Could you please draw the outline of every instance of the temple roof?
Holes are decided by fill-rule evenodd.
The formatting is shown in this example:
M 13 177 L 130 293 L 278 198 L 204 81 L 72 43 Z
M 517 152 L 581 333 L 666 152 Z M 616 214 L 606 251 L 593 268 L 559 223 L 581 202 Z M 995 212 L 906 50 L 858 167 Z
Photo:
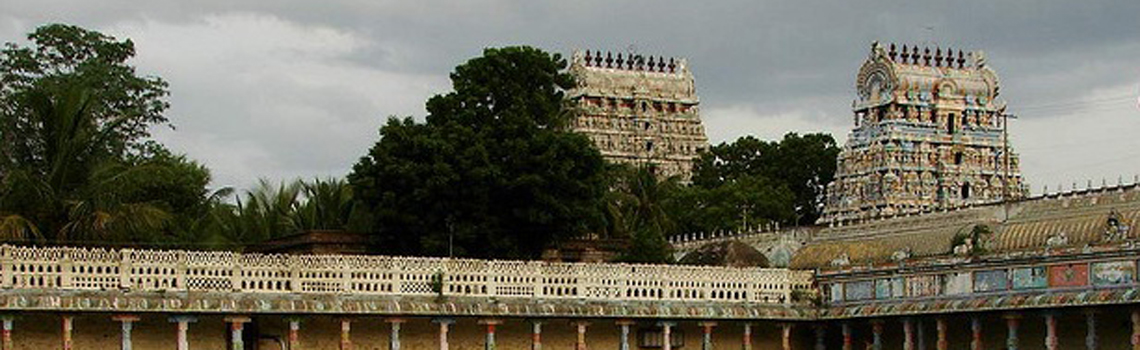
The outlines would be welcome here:
M 902 46 L 901 50 L 893 43 L 888 50 L 876 42 L 872 46 L 869 56 L 859 71 L 856 82 L 859 99 L 854 109 L 894 102 L 899 103 L 921 105 L 932 105 L 936 99 L 951 103 L 963 109 L 972 108 L 990 110 L 1000 109 L 1003 105 L 995 100 L 998 95 L 998 76 L 987 66 L 984 53 L 977 51 L 966 54 L 959 50 L 936 48 L 923 48 Z
M 850 265 L 887 263 L 899 258 L 909 259 L 952 255 L 956 236 L 969 234 L 975 226 L 986 226 L 992 233 L 982 241 L 983 254 L 1003 254 L 1069 247 L 1078 247 L 1116 239 L 1135 238 L 1140 235 L 1136 228 L 1140 223 L 1140 185 L 1133 184 L 1105 188 L 1040 196 L 1008 204 L 1009 218 L 1004 220 L 1007 204 L 994 204 L 951 211 L 878 220 L 847 226 L 823 229 L 817 238 L 798 251 L 791 263 L 791 268 L 831 268 L 832 261 L 843 258 L 844 252 Z M 835 261 L 841 265 L 845 261 Z

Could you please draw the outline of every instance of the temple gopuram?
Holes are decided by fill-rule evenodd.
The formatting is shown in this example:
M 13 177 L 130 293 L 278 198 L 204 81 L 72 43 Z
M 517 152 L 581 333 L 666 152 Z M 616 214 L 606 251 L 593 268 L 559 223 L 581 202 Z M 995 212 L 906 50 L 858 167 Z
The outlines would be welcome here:
M 689 179 L 695 159 L 708 143 L 700 118 L 694 78 L 685 59 L 650 57 L 586 51 L 573 53 L 569 71 L 577 80 L 578 86 L 568 93 L 568 98 L 575 103 L 576 112 L 572 126 L 574 130 L 589 137 L 609 162 L 648 166 L 661 177 L 679 176 L 683 181 Z
M 855 83 L 858 95 L 853 105 L 855 126 L 839 156 L 835 180 L 827 187 L 826 206 L 819 222 L 824 224 L 842 221 L 920 212 L 1021 198 L 1024 193 L 1017 157 L 1009 147 L 1006 126 L 1005 104 L 999 97 L 998 75 L 986 64 L 985 55 L 980 51 L 965 54 L 961 51 L 901 46 L 901 50 L 893 44 L 887 49 L 875 43 L 858 73 Z

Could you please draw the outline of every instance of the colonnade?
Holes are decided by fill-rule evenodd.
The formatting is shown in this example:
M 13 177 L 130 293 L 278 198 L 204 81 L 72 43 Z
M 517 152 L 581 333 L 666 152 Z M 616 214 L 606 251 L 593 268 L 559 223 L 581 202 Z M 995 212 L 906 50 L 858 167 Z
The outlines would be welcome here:
M 570 324 L 576 332 L 575 350 L 588 350 L 587 334 L 590 328 L 610 324 L 620 329 L 619 350 L 628 350 L 637 348 L 632 346 L 631 328 L 640 324 L 652 324 L 659 327 L 662 350 L 673 350 L 671 339 L 674 328 L 678 326 L 677 321 L 648 322 L 644 320 L 618 319 L 613 321 L 585 320 L 570 320 Z M 201 326 L 197 315 L 174 315 L 166 318 L 174 327 L 175 349 L 180 350 L 191 350 L 190 327 Z M 245 348 L 243 333 L 246 325 L 254 320 L 248 315 L 230 315 L 222 318 L 227 326 L 230 350 L 241 350 Z M 284 340 L 287 350 L 304 350 L 303 319 L 299 316 L 285 316 L 287 335 Z M 121 325 L 121 350 L 132 350 L 132 332 L 136 323 L 142 319 L 140 314 L 115 314 L 108 317 Z M 508 321 L 501 318 L 479 318 L 475 323 L 485 329 L 484 350 L 496 350 L 496 327 Z M 402 317 L 390 317 L 382 319 L 389 327 L 388 350 L 401 350 L 401 326 L 410 319 Z M 448 317 L 434 317 L 430 322 L 438 327 L 438 345 L 440 350 L 450 350 L 449 334 L 457 319 Z M 339 318 L 339 350 L 353 350 L 352 324 L 361 318 Z M 511 320 L 511 322 L 528 322 L 530 326 L 531 350 L 542 350 L 543 325 L 553 321 L 544 319 Z M 71 350 L 74 314 L 59 315 L 61 324 L 61 350 Z M 16 319 L 13 315 L 0 315 L 3 326 L 2 340 L 0 350 L 15 350 L 13 343 L 13 326 Z M 714 348 L 713 333 L 718 324 L 714 321 L 700 321 L 696 323 L 701 331 L 701 350 L 710 350 Z M 780 323 L 783 350 L 792 350 L 792 331 L 795 326 L 791 323 Z M 742 350 L 752 350 L 752 323 L 738 323 L 743 332 Z
M 926 332 L 932 320 L 935 333 L 933 350 L 948 350 L 953 340 L 955 348 L 968 344 L 971 350 L 1002 348 L 1016 350 L 1023 344 L 1039 341 L 1048 350 L 1061 350 L 1058 328 L 1060 311 L 1014 311 L 998 314 L 978 314 L 966 316 L 969 337 L 963 337 L 958 333 L 950 334 L 948 323 L 962 319 L 941 315 L 903 317 L 898 319 L 842 320 L 831 323 L 780 323 L 777 329 L 781 340 L 779 348 L 791 350 L 797 342 L 793 332 L 798 326 L 810 331 L 801 333 L 800 343 L 815 350 L 827 350 L 829 342 L 829 327 L 838 326 L 842 350 L 863 349 L 852 342 L 858 329 L 870 329 L 870 334 L 861 335 L 872 349 L 882 350 L 887 342 L 900 341 L 903 350 L 928 350 Z M 569 322 L 575 341 L 575 350 L 588 350 L 587 335 L 590 330 L 599 327 L 618 327 L 620 331 L 619 350 L 631 350 L 632 326 L 651 324 L 659 335 L 661 350 L 673 350 L 672 335 L 679 322 L 666 320 L 653 322 L 633 319 L 599 320 L 574 319 Z M 484 333 L 483 341 L 485 350 L 496 350 L 496 328 L 507 322 L 525 322 L 530 325 L 530 350 L 543 350 L 542 333 L 545 325 L 554 321 L 547 319 L 529 319 L 477 318 L 476 323 Z M 1083 328 L 1084 349 L 1097 350 L 1102 345 L 1099 331 L 1101 311 L 1094 309 L 1077 310 L 1084 321 L 1068 327 L 1064 349 L 1077 349 L 1081 339 L 1071 339 L 1077 327 Z M 697 322 L 701 350 L 714 350 L 714 332 L 719 328 L 732 327 L 730 332 L 743 334 L 741 349 L 752 350 L 753 323 L 744 322 L 719 322 L 709 320 Z M 190 327 L 196 327 L 199 320 L 195 315 L 174 315 L 166 318 L 173 325 L 177 350 L 189 350 L 191 346 L 188 334 Z M 252 319 L 249 315 L 230 315 L 222 318 L 227 326 L 230 350 L 243 350 L 243 332 Z M 289 350 L 304 349 L 302 316 L 285 316 L 287 335 L 282 337 Z M 112 314 L 109 319 L 120 324 L 122 350 L 132 350 L 132 331 L 141 318 L 138 314 Z M 401 350 L 401 328 L 410 318 L 388 317 L 382 320 L 387 326 L 389 350 Z M 435 317 L 430 320 L 438 329 L 438 349 L 449 350 L 449 334 L 456 321 L 454 317 Z M 352 326 L 362 318 L 339 318 L 339 350 L 353 350 Z M 60 349 L 71 350 L 75 314 L 61 314 L 60 318 Z M 0 315 L 3 327 L 0 337 L 0 350 L 14 350 L 13 342 L 15 317 L 11 315 Z M 1131 325 L 1130 343 L 1133 349 L 1140 350 L 1140 309 L 1128 314 Z M 1022 339 L 1020 329 L 1027 322 L 1040 322 L 1033 331 L 1042 330 L 1043 339 Z M 1005 337 L 986 338 L 985 320 L 993 320 L 994 316 L 1000 316 L 998 324 L 1004 326 L 987 334 L 1003 334 Z M 898 326 L 901 339 L 889 339 L 884 336 L 885 329 Z M 1124 337 L 1118 329 L 1111 337 Z M 1112 338 L 1110 345 L 1120 344 Z M 900 344 L 896 343 L 889 348 L 898 348 Z
M 1058 321 L 1060 311 L 1038 311 L 1009 312 L 1001 314 L 1005 336 L 1000 345 L 987 347 L 983 326 L 983 315 L 969 315 L 969 335 L 968 342 L 970 350 L 994 349 L 1003 348 L 1009 350 L 1017 350 L 1023 344 L 1039 340 L 1047 350 L 1057 350 L 1062 349 L 1059 342 Z M 899 323 L 902 329 L 901 348 L 905 350 L 927 350 L 924 321 L 933 318 L 936 334 L 935 350 L 946 350 L 950 348 L 950 338 L 956 341 L 960 338 L 949 335 L 947 317 L 936 316 L 911 317 L 902 317 Z M 1083 326 L 1085 335 L 1083 341 L 1084 349 L 1097 350 L 1102 345 L 1098 333 L 1098 319 L 1101 311 L 1095 309 L 1081 310 L 1084 322 L 1077 327 Z M 1019 329 L 1027 319 L 1039 316 L 1044 328 L 1044 339 L 1021 339 Z M 884 319 L 873 319 L 866 321 L 870 326 L 870 348 L 880 350 L 884 348 L 884 328 L 888 325 Z M 853 344 L 854 329 L 858 321 L 841 321 L 839 325 L 842 331 L 842 350 L 863 349 Z M 1140 309 L 1129 313 L 1132 328 L 1129 343 L 1134 350 L 1140 350 Z M 825 350 L 825 332 L 817 329 L 816 334 L 815 350 Z M 1066 343 L 1063 349 L 1077 349 L 1079 345 L 1074 343 Z M 815 326 L 823 329 L 822 325 Z

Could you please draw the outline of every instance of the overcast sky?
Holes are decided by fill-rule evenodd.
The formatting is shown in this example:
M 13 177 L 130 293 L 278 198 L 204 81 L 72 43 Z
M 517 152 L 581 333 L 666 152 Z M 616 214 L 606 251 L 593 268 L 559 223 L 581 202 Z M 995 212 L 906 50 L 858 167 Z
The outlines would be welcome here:
M 703 117 L 711 142 L 718 143 L 746 135 L 775 140 L 788 132 L 829 132 L 843 143 L 852 124 L 850 105 L 855 96 L 853 80 L 873 41 L 948 46 L 966 51 L 982 49 L 1001 78 L 1001 93 L 1019 119 L 1011 127 L 1013 147 L 1022 155 L 1022 171 L 1036 194 L 1045 185 L 1084 186 L 1088 179 L 1130 182 L 1140 169 L 1140 1 L 766 1 L 595 1 L 591 0 L 447 1 L 312 1 L 290 0 L 240 1 L 0 0 L 0 42 L 23 42 L 26 33 L 44 23 L 65 22 L 135 41 L 138 54 L 133 62 L 144 73 L 168 79 L 171 91 L 169 116 L 177 130 L 155 130 L 159 140 L 210 166 L 215 185 L 248 188 L 258 177 L 274 180 L 344 175 L 378 138 L 377 129 L 390 115 L 423 117 L 426 98 L 449 89 L 447 75 L 455 65 L 480 54 L 483 47 L 526 44 L 569 55 L 574 49 L 606 50 L 688 58 L 696 77 Z

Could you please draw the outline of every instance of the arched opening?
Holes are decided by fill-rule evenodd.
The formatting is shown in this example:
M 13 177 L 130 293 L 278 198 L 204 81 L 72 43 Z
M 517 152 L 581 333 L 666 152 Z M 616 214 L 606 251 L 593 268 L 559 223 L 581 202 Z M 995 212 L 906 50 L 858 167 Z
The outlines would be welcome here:
M 961 198 L 964 199 L 969 199 L 971 190 L 970 185 L 969 183 L 964 183 L 961 189 Z

